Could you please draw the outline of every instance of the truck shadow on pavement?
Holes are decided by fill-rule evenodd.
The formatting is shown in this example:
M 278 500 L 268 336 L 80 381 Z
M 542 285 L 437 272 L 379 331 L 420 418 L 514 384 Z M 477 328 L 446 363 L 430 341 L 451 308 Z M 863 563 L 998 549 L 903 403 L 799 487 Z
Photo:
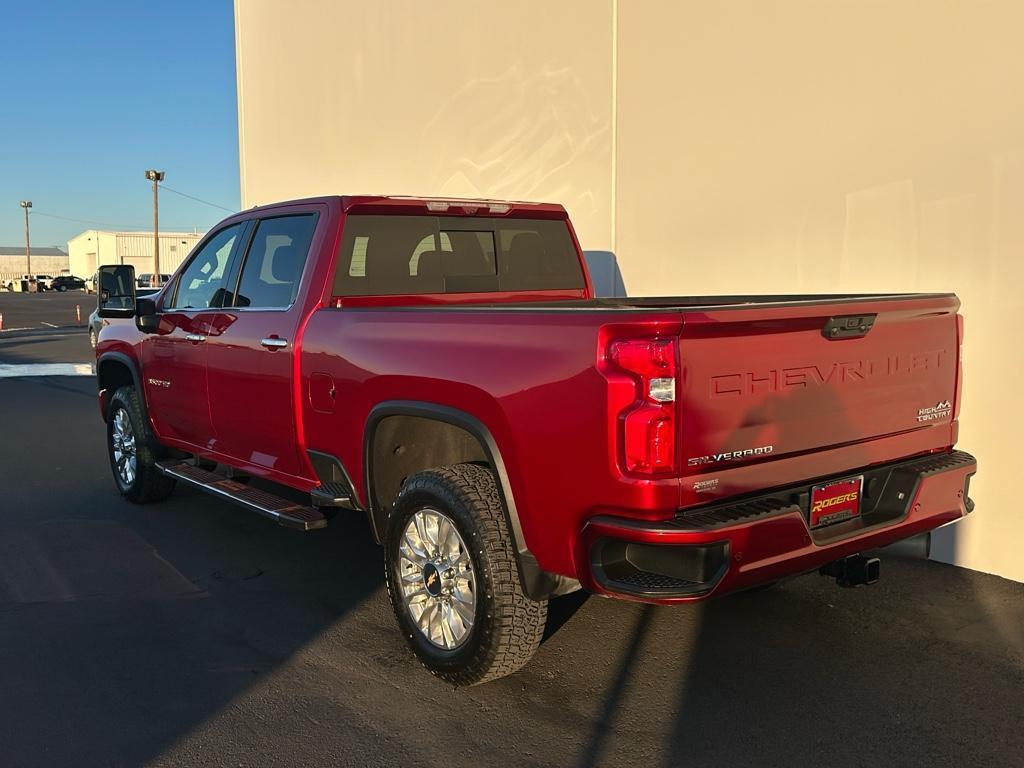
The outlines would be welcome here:
M 630 761 L 640 740 L 646 745 L 642 764 L 669 766 L 690 765 L 1020 765 L 1024 742 L 1018 723 L 1024 702 L 1024 585 L 921 560 L 887 559 L 888 575 L 876 586 L 843 591 L 824 577 L 804 576 L 763 592 L 742 593 L 689 608 L 639 607 L 615 668 L 603 690 L 604 699 L 575 765 L 611 765 Z M 673 663 L 663 664 L 665 642 L 671 643 Z

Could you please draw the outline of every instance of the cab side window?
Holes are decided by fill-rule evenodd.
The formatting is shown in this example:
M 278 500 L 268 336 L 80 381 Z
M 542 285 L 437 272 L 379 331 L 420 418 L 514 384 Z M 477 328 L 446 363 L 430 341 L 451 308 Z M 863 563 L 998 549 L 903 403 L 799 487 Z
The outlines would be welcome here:
M 243 224 L 235 224 L 224 229 L 213 236 L 194 256 L 178 280 L 174 296 L 168 308 L 175 309 L 202 309 L 221 306 L 225 303 L 226 290 L 224 285 L 226 272 L 232 252 L 243 228 Z
M 294 302 L 315 229 L 318 215 L 314 213 L 263 219 L 259 221 L 242 270 L 235 305 L 239 307 L 266 308 L 286 308 Z

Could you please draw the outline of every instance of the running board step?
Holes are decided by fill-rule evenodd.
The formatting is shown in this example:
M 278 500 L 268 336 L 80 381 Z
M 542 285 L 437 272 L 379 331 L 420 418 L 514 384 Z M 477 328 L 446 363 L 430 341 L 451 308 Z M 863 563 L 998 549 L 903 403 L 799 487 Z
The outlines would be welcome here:
M 351 494 L 348 488 L 344 483 L 336 482 L 326 482 L 315 488 L 310 493 L 313 504 L 317 507 L 340 507 L 351 508 Z
M 163 474 L 220 497 L 224 498 L 276 521 L 283 526 L 305 531 L 324 528 L 328 520 L 315 508 L 301 505 L 277 495 L 258 489 L 196 466 L 186 461 L 156 463 L 157 467 Z

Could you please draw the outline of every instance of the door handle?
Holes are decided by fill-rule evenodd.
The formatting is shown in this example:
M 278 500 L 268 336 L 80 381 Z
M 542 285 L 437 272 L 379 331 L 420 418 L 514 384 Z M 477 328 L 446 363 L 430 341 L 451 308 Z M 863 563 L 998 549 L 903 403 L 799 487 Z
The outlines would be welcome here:
M 208 338 L 204 335 L 198 334 L 190 334 L 192 333 L 186 335 L 186 340 L 191 343 L 196 344 L 205 342 Z
M 271 351 L 278 349 L 284 348 L 288 346 L 288 341 L 277 337 L 268 337 L 261 340 L 261 345 Z

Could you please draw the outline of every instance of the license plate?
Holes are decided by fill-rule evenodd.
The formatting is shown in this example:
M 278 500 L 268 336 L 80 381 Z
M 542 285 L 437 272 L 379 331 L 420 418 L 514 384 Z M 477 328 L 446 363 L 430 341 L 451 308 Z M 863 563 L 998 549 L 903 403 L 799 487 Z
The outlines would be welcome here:
M 863 475 L 813 487 L 811 492 L 810 527 L 815 528 L 826 526 L 856 517 L 860 514 L 860 502 L 862 493 Z

